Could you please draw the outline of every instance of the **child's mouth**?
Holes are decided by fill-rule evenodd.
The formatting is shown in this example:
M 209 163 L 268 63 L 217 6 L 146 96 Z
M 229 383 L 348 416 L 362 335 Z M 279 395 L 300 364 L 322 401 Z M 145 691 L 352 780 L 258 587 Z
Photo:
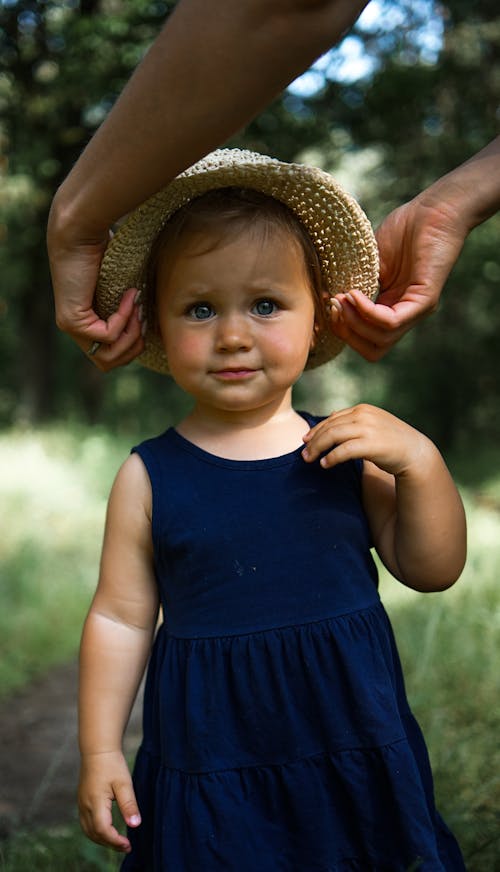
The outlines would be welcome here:
M 247 368 L 228 368 L 215 371 L 213 373 L 215 377 L 220 378 L 226 380 L 238 380 L 246 378 L 251 376 L 255 374 L 256 370 Z

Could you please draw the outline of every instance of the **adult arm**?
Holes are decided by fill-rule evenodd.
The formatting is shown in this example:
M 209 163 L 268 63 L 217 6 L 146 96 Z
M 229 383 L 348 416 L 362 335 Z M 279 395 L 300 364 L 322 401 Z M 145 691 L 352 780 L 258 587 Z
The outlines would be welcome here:
M 98 587 L 84 627 L 80 657 L 79 712 L 79 738 L 81 758 L 79 793 L 80 820 L 85 833 L 95 841 L 127 853 L 131 848 L 127 838 L 118 833 L 112 822 L 112 804 L 115 799 L 127 826 L 139 826 L 140 816 L 128 767 L 122 751 L 122 738 L 150 651 L 158 610 L 158 596 L 152 565 L 150 512 L 151 494 L 147 474 L 139 458 L 133 454 L 121 468 L 113 487 L 109 502 Z
M 370 361 L 376 361 L 386 354 L 395 343 L 422 318 L 436 310 L 443 287 L 470 231 L 500 209 L 500 136 L 469 160 L 437 181 L 413 199 L 390 213 L 376 232 L 380 255 L 380 274 L 381 292 L 375 304 L 359 292 L 338 295 L 332 311 L 332 331 Z
M 48 246 L 54 288 L 57 322 L 86 352 L 93 341 L 105 342 L 94 361 L 103 370 L 132 360 L 142 348 L 141 326 L 132 290 L 125 296 L 120 311 L 107 323 L 99 319 L 91 307 L 101 258 L 113 223 L 243 126 L 322 53 L 336 43 L 356 19 L 369 0 L 238 0 L 213 0 L 208 11 L 204 0 L 181 0 L 129 82 L 105 122 L 100 127 L 55 196 L 49 217 Z

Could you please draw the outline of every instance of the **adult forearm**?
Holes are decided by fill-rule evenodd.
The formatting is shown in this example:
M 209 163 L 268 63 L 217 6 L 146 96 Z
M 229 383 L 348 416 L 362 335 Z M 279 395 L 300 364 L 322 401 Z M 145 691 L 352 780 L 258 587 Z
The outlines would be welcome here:
M 89 144 L 58 193 L 53 207 L 52 228 L 59 232 L 75 233 L 91 242 L 116 220 L 250 120 L 287 84 L 310 65 L 312 61 L 337 41 L 359 15 L 368 0 L 282 0 L 272 3 L 261 0 L 214 0 L 208 8 L 204 0 L 181 0 L 159 36 L 137 69 L 108 117 Z
M 423 201 L 428 202 L 434 207 L 441 203 L 447 208 L 451 207 L 463 223 L 465 234 L 497 212 L 500 207 L 500 135 L 493 141 L 463 164 L 440 179 L 420 195 Z

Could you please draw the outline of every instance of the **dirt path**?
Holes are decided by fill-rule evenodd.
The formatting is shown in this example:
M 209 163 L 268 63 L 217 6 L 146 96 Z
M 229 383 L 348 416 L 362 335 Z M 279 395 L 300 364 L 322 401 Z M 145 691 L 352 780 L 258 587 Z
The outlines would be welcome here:
M 78 768 L 76 704 L 77 666 L 73 663 L 56 669 L 0 704 L 0 837 L 4 838 L 20 827 L 27 828 L 64 823 L 75 818 L 76 812 L 75 798 Z M 129 753 L 135 751 L 140 737 L 140 704 L 136 704 L 127 733 L 126 748 Z

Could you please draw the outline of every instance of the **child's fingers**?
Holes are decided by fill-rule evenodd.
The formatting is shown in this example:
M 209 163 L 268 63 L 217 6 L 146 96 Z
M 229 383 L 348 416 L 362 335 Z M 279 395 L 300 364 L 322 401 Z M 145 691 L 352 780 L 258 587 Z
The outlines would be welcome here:
M 303 458 L 308 462 L 312 462 L 322 455 L 319 462 L 323 468 L 328 468 L 340 463 L 357 458 L 362 458 L 364 454 L 363 445 L 361 438 L 354 437 L 339 442 L 329 451 L 325 448 L 315 450 L 313 455 L 309 454 L 308 448 L 306 449 L 307 453 Z
M 350 460 L 363 458 L 364 453 L 360 439 L 352 439 L 337 445 L 331 451 L 323 455 L 319 461 L 322 468 L 330 468 L 338 464 L 343 463 Z
M 96 820 L 95 832 L 95 836 L 90 836 L 92 840 L 105 846 L 110 847 L 119 852 L 124 853 L 129 853 L 131 849 L 130 842 L 127 837 L 119 833 L 117 829 L 112 825 L 105 827 L 101 826 L 100 822 Z
M 304 455 L 311 459 L 315 459 L 324 451 L 332 447 L 338 442 L 349 437 L 356 429 L 355 411 L 352 409 L 347 409 L 334 413 L 311 429 L 303 438 L 305 444 Z
M 122 816 L 127 826 L 134 828 L 141 824 L 141 817 L 131 781 L 127 783 L 125 782 L 115 785 L 115 797 Z
M 361 436 L 348 422 L 330 429 L 326 429 L 320 433 L 315 434 L 311 441 L 307 443 L 302 452 L 303 458 L 308 462 L 313 462 L 319 459 L 323 455 L 337 458 L 337 462 L 349 459 L 355 456 L 359 456 Z
M 307 444 L 316 436 L 324 431 L 329 429 L 331 425 L 347 419 L 351 417 L 354 408 L 347 408 L 338 411 L 332 412 L 329 416 L 312 427 L 303 437 L 303 441 Z
M 130 851 L 131 846 L 127 837 L 120 834 L 112 822 L 111 803 L 105 802 L 94 807 L 81 810 L 80 817 L 80 821 L 83 829 L 87 836 L 93 841 L 99 844 L 110 847 L 118 851 L 126 853 Z
M 364 437 L 369 433 L 371 428 L 369 424 L 371 411 L 370 407 L 361 405 L 336 412 L 310 430 L 304 438 L 306 445 L 303 451 L 302 455 L 307 462 L 312 462 L 318 459 L 321 455 L 326 454 L 321 460 L 322 466 L 327 467 L 350 459 L 362 457 L 364 452 L 367 448 Z

